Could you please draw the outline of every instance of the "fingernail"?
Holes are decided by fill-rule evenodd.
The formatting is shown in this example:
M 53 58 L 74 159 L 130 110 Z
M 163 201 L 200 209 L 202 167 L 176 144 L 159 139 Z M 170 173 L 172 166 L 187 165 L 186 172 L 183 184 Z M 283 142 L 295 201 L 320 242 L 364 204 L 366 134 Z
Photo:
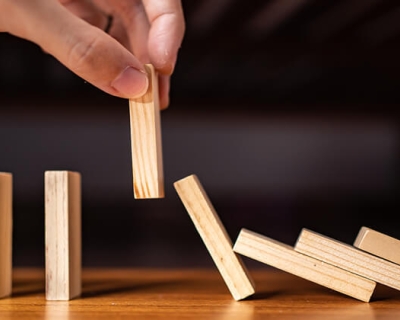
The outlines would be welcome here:
M 148 78 L 146 73 L 140 71 L 132 67 L 127 67 L 122 73 L 117 76 L 115 80 L 110 85 L 121 94 L 127 98 L 137 98 L 145 94 L 148 88 Z

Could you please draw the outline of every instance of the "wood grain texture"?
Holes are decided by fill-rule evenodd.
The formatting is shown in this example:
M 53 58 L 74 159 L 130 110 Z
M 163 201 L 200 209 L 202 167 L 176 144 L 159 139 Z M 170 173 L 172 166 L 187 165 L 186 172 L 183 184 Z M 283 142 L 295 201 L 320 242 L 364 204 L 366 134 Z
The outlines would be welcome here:
M 400 264 L 400 240 L 390 236 L 367 227 L 363 226 L 360 230 L 353 244 L 356 247 L 364 251 L 382 258 L 397 264 Z
M 227 232 L 209 198 L 196 175 L 191 175 L 174 183 L 175 188 L 188 213 L 225 282 L 235 300 L 241 300 L 255 293 L 254 283 L 250 275 L 241 258 L 233 252 L 232 248 L 233 244 Z
M 12 200 L 13 194 L 13 177 L 11 173 L 0 172 L 0 298 L 6 297 L 11 295 L 12 289 L 12 242 L 13 216 L 12 218 L 13 210 L 13 204 Z
M 46 248 L 45 252 L 46 280 L 46 300 L 69 300 L 79 296 L 81 293 L 81 177 L 79 173 L 68 171 L 45 171 L 45 244 Z
M 158 82 L 158 78 L 154 68 L 151 64 L 146 64 L 145 67 L 149 77 L 149 84 L 148 91 L 140 98 L 129 100 L 131 136 L 132 166 L 133 178 L 134 196 L 136 199 L 159 198 L 164 198 L 164 181 L 163 166 L 162 145 Z
M 338 267 L 349 271 L 400 291 L 400 266 L 396 264 L 372 255 L 352 246 L 313 231 L 307 229 L 303 229 L 298 238 L 295 246 L 295 250 L 334 265 Z
M 308 256 L 296 251 L 290 246 L 279 242 L 275 240 L 245 229 L 242 229 L 234 246 L 234 251 L 248 257 L 313 282 L 365 302 L 369 302 L 375 288 L 375 282 L 352 273 Z
M 83 285 L 82 297 L 69 301 L 45 301 L 44 273 L 42 269 L 15 268 L 13 274 L 13 296 L 0 300 L 0 319 L 5 320 L 68 320 L 85 320 L 89 319 L 104 320 L 116 319 L 121 320 L 141 319 L 200 320 L 243 320 L 264 319 L 297 320 L 301 319 L 314 320 L 341 320 L 345 319 L 360 320 L 389 320 L 400 319 L 400 292 L 384 286 L 378 286 L 370 302 L 366 303 L 353 299 L 324 287 L 282 271 L 261 264 L 262 268 L 250 269 L 257 286 L 257 293 L 250 299 L 235 302 L 216 268 L 204 269 L 156 269 L 152 268 L 142 269 L 133 268 L 117 269 L 82 269 Z

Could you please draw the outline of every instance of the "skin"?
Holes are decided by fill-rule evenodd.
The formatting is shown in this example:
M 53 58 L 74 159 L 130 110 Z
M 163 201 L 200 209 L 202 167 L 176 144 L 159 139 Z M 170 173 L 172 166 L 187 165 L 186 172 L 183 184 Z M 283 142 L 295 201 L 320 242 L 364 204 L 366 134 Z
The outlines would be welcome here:
M 160 101 L 160 108 L 165 109 L 169 104 L 169 94 L 170 78 L 173 72 L 185 30 L 185 24 L 181 1 L 175 0 L 0 0 L 0 32 L 7 32 L 15 36 L 35 43 L 47 53 L 53 56 L 70 70 L 96 87 L 111 95 L 123 98 L 136 98 L 146 93 L 148 81 L 143 64 L 152 63 L 159 75 Z M 104 32 L 110 14 L 113 18 L 109 33 Z

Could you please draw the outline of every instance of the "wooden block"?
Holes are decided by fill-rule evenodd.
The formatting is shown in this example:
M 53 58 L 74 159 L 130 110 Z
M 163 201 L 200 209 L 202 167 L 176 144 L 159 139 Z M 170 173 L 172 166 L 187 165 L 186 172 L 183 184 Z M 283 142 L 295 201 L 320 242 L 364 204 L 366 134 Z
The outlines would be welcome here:
M 149 77 L 149 87 L 147 92 L 140 98 L 129 100 L 131 135 L 132 162 L 134 197 L 137 199 L 156 198 L 164 198 L 164 181 L 163 170 L 162 147 L 159 99 L 157 75 L 153 66 L 147 63 L 145 67 Z
M 295 250 L 326 262 L 359 275 L 395 289 L 400 290 L 400 266 L 396 264 L 372 255 L 352 246 L 312 231 L 303 229 L 295 244 Z
M 264 263 L 292 274 L 334 290 L 365 302 L 369 301 L 374 290 L 376 283 L 373 281 L 308 256 L 296 251 L 290 246 L 279 242 L 275 240 L 245 229 L 242 229 L 234 246 L 234 251 L 250 258 Z
M 0 173 L 0 298 L 10 296 L 12 292 L 12 174 L 8 173 Z
M 46 284 L 46 300 L 69 300 L 81 295 L 81 177 L 79 173 L 68 171 L 45 171 L 45 243 L 46 247 L 45 254 Z
M 358 248 L 362 250 L 395 263 L 400 265 L 400 240 L 397 239 L 367 227 L 362 227 L 359 232 L 355 240 L 353 245 Z
M 213 206 L 196 175 L 191 175 L 174 183 L 174 186 L 178 194 L 203 241 L 225 282 L 232 295 L 235 300 L 241 300 L 255 293 L 255 287 L 252 279 L 240 256 L 236 255 L 233 251 L 232 246 L 232 242 L 227 232 Z

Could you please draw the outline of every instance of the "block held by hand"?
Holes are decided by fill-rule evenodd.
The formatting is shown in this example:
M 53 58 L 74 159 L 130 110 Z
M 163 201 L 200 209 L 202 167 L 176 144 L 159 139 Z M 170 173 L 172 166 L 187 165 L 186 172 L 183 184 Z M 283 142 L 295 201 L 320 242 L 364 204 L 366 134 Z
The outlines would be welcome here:
M 145 67 L 149 77 L 149 84 L 148 91 L 140 98 L 129 100 L 131 136 L 132 165 L 134 197 L 137 199 L 160 198 L 164 198 L 164 181 L 163 168 L 162 145 L 160 115 L 158 79 L 156 71 L 152 65 L 146 63 Z

